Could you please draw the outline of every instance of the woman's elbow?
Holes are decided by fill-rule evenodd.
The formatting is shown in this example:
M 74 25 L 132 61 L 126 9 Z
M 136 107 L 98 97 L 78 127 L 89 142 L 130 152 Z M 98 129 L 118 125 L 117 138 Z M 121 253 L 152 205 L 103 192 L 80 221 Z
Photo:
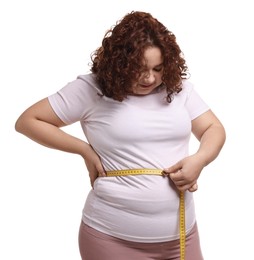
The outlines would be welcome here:
M 20 133 L 25 134 L 25 133 L 29 127 L 29 122 L 31 122 L 31 118 L 24 112 L 24 113 L 20 115 L 18 119 L 16 121 L 14 126 L 16 131 Z
M 23 120 L 21 115 L 16 121 L 14 127 L 17 132 L 22 133 L 23 127 L 24 125 Z

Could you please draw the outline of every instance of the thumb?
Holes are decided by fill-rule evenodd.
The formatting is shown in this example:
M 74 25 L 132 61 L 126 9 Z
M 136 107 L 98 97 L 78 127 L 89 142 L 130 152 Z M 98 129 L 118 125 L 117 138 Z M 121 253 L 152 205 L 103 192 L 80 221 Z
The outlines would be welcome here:
M 100 164 L 96 166 L 96 169 L 98 173 L 99 178 L 100 177 L 106 177 L 106 173 L 102 165 L 103 164 Z
M 190 192 L 194 192 L 198 190 L 198 185 L 199 184 L 195 183 L 188 189 Z
M 163 169 L 163 172 L 167 174 L 173 173 L 177 172 L 182 169 L 182 161 L 181 161 L 177 162 L 177 163 L 173 165 L 168 168 Z

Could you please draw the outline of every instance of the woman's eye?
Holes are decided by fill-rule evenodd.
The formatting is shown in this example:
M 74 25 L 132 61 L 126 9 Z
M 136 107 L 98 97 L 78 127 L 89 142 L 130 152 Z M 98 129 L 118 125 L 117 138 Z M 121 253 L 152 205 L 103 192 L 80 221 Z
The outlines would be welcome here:
M 162 71 L 162 67 L 157 67 L 159 68 L 154 68 L 154 71 L 158 72 Z

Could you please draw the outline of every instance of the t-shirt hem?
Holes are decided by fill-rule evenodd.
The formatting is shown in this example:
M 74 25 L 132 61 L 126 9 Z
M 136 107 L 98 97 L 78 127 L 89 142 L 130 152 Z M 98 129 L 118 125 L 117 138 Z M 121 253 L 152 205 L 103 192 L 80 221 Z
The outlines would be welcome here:
M 175 235 L 166 237 L 134 237 L 121 234 L 117 234 L 111 231 L 104 229 L 102 229 L 95 225 L 90 221 L 83 217 L 82 220 L 86 225 L 104 234 L 111 236 L 115 238 L 121 239 L 127 241 L 142 243 L 156 243 L 172 241 L 179 239 L 179 235 Z M 190 233 L 194 226 L 196 222 L 196 220 L 194 220 L 194 221 L 186 230 L 186 235 L 188 235 Z

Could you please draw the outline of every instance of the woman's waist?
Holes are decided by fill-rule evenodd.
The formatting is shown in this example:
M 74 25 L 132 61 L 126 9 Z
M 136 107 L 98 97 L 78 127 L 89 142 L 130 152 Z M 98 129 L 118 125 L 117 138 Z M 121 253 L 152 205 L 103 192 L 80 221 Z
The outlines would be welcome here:
M 168 211 L 170 210 L 174 211 L 178 211 L 179 207 L 179 192 L 171 181 L 168 177 L 157 176 L 153 175 L 139 175 L 137 176 L 128 176 L 106 177 L 101 177 L 96 180 L 94 184 L 94 190 L 93 190 L 95 197 L 101 200 L 106 204 L 108 203 L 112 206 L 113 204 L 116 208 L 120 207 L 121 208 L 125 207 L 125 208 L 139 212 L 148 212 L 152 213 L 157 212 L 161 212 L 164 210 Z

